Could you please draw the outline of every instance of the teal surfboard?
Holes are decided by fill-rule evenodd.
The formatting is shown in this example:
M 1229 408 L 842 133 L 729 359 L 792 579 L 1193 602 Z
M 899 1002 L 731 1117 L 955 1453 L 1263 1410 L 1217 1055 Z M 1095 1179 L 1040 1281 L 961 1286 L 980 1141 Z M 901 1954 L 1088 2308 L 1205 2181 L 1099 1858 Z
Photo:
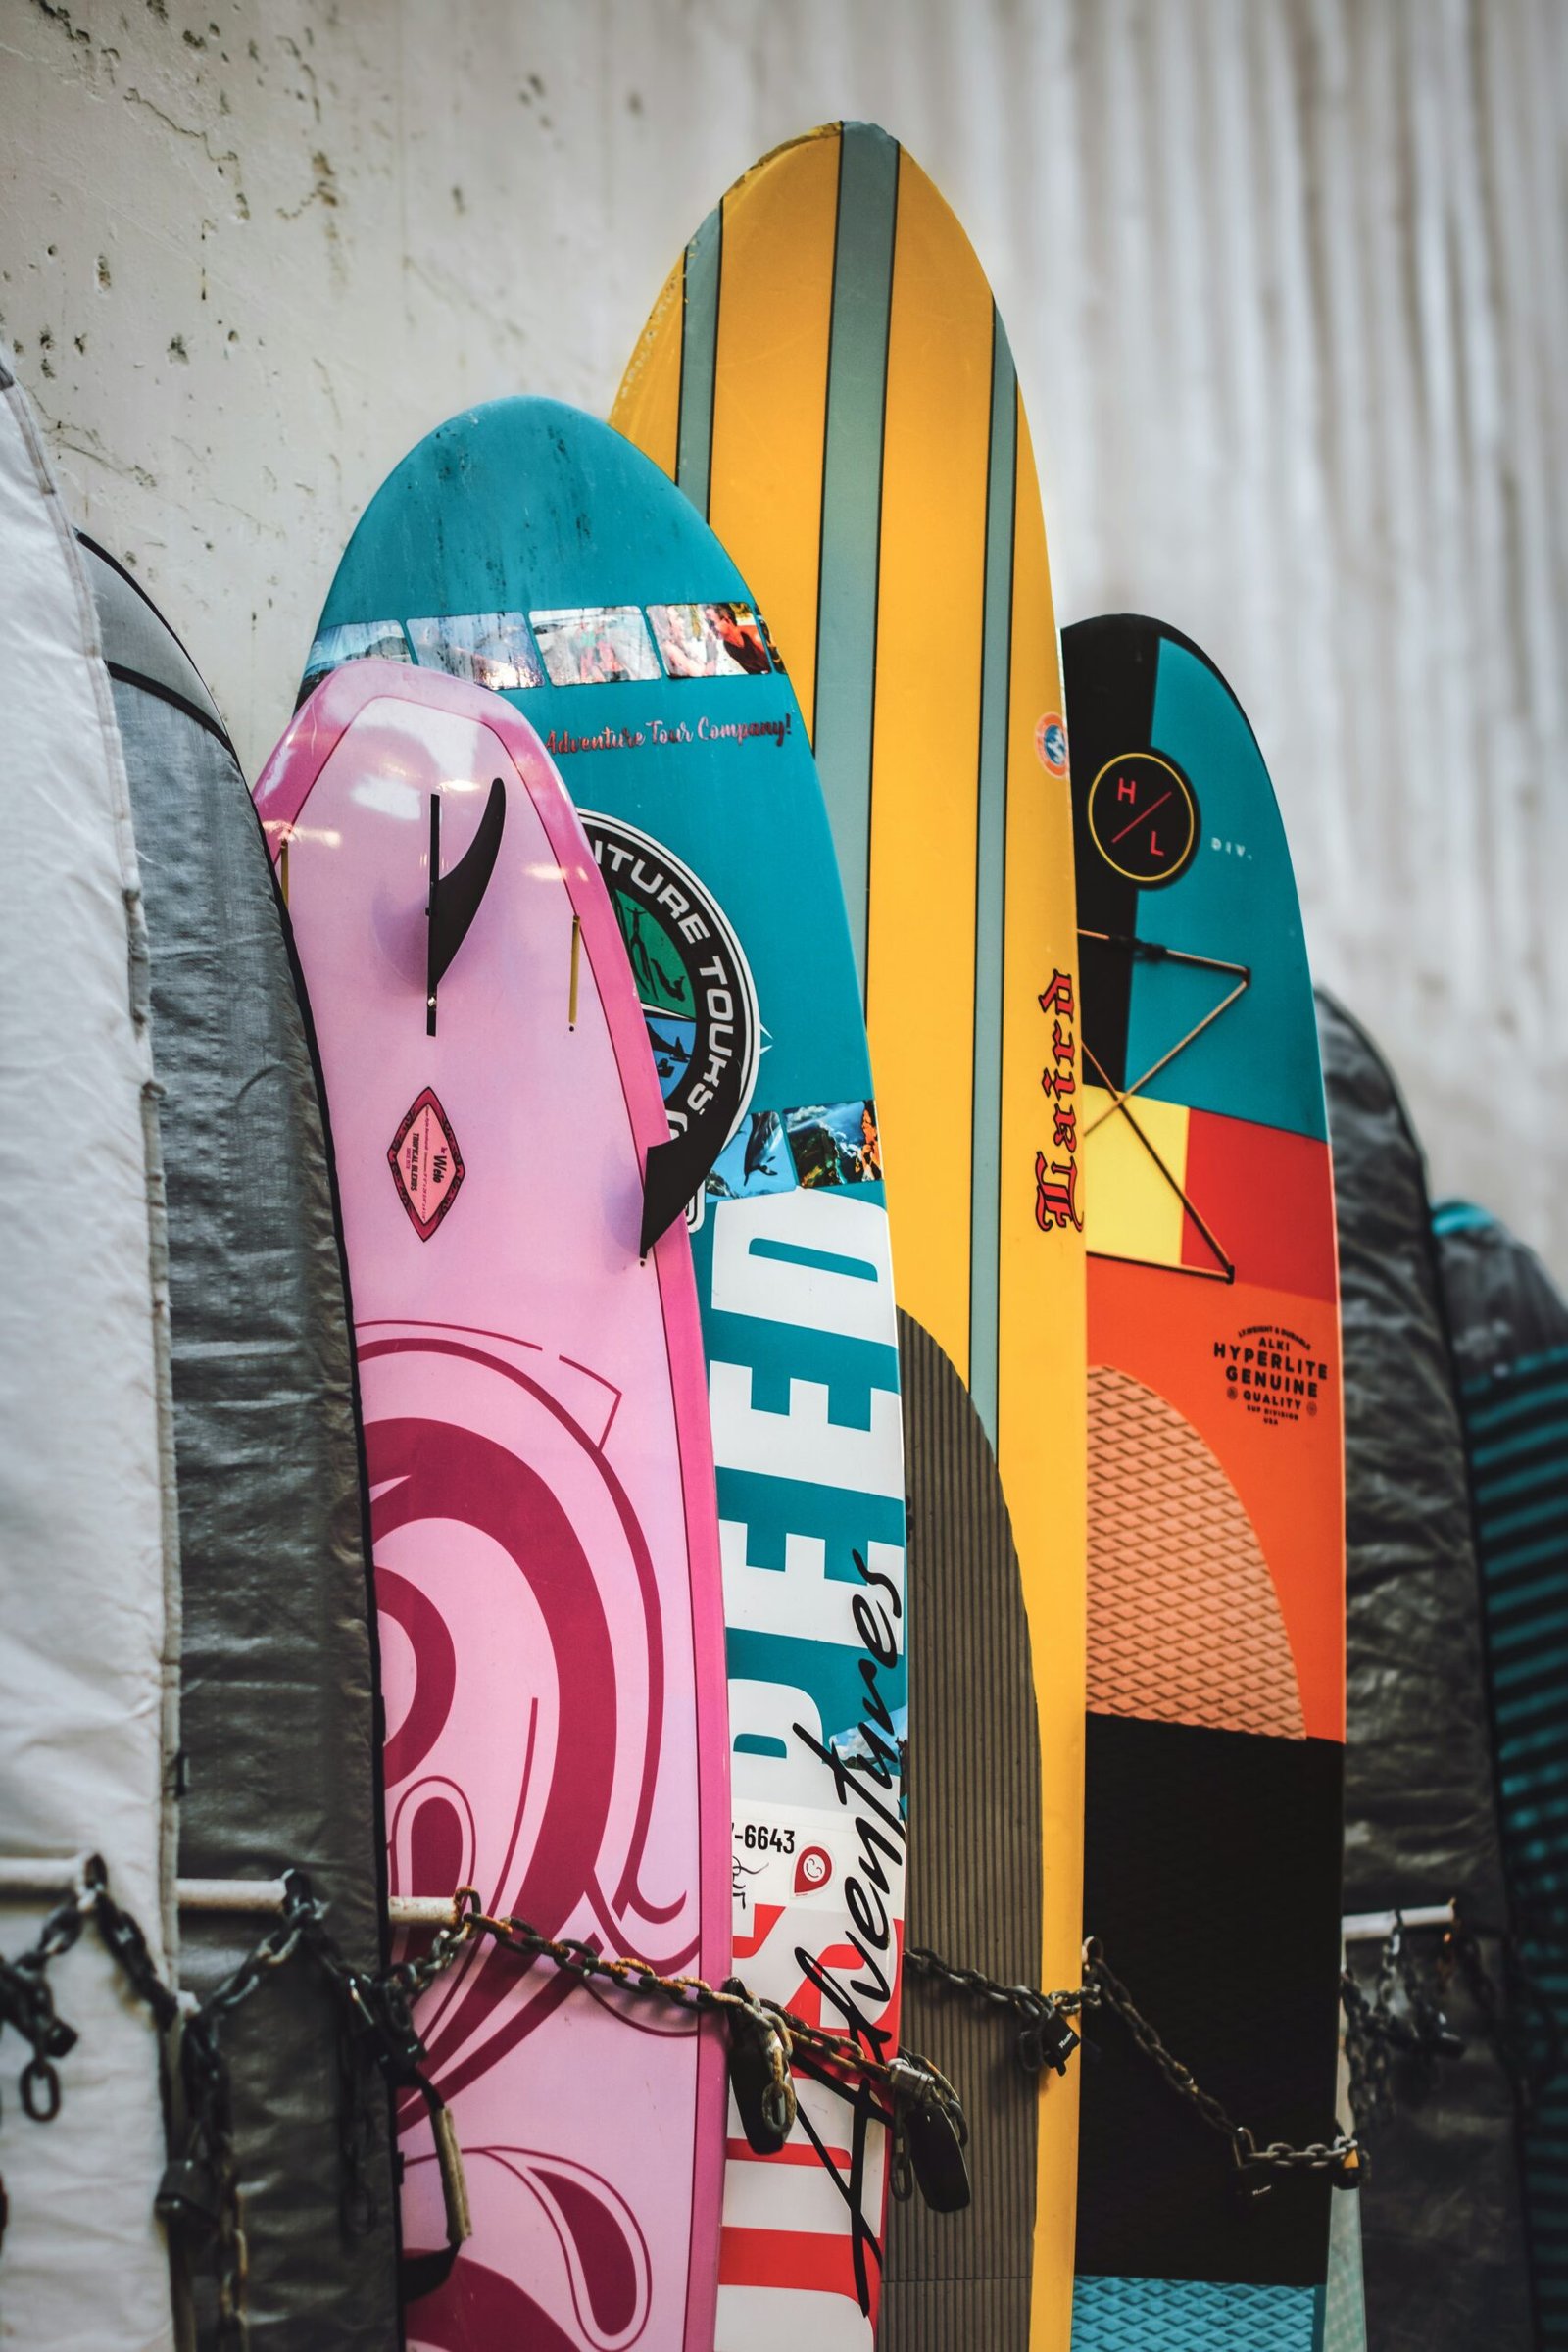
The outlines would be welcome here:
M 646 1240 L 676 1214 L 689 1216 L 704 1317 L 724 1558 L 734 1814 L 734 1966 L 751 1985 L 876 2051 L 896 2045 L 904 1878 L 904 1481 L 896 1323 L 874 1095 L 855 963 L 823 800 L 794 694 L 743 580 L 707 524 L 656 466 L 611 428 L 559 404 L 518 398 L 461 415 L 428 436 L 393 473 L 367 510 L 330 586 L 305 681 L 365 654 L 440 667 L 502 692 L 538 729 L 581 811 L 620 918 L 671 1119 L 668 1152 L 650 1163 Z M 717 2345 L 795 2352 L 805 2323 L 833 2345 L 871 2345 L 886 2184 L 886 2134 L 869 2110 L 808 2081 L 799 2085 L 803 2120 L 780 2156 L 758 2156 L 730 2112 Z

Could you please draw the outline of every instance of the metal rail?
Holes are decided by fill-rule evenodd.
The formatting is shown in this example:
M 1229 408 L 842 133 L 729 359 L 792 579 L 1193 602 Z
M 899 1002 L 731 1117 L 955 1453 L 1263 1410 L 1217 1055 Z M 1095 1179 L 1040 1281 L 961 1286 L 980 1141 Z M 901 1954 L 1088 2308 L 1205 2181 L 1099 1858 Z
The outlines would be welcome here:
M 265 1915 L 282 1911 L 286 1891 L 283 1879 L 231 1880 L 181 1878 L 175 1884 L 180 1911 L 252 1915 Z M 71 1857 L 24 1859 L 0 1858 L 0 1901 L 54 1900 L 83 1884 L 88 1855 Z M 455 1926 L 459 1909 L 453 1897 L 392 1895 L 386 1908 L 392 1927 Z

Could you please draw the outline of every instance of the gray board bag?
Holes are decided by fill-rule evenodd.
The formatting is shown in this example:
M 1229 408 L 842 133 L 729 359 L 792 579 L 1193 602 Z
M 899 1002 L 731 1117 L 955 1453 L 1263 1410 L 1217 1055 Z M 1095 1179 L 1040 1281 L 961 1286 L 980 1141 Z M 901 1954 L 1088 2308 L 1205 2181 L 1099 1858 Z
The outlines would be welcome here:
M 1478 1932 L 1481 1961 L 1493 1985 L 1501 1983 L 1503 1891 L 1472 1513 L 1451 1349 L 1430 1228 L 1424 1158 L 1394 1078 L 1367 1035 L 1321 990 L 1317 1005 L 1336 1191 L 1341 1283 L 1346 1433 L 1348 1708 L 1344 1910 L 1352 1914 L 1442 1904 L 1453 1896 Z M 1464 2044 L 1462 2057 L 1393 2057 L 1387 2117 L 1359 2118 L 1372 2157 L 1360 2206 L 1368 2344 L 1385 2352 L 1526 2352 L 1532 2337 L 1512 2081 L 1461 1970 L 1446 1984 L 1434 1982 L 1441 1938 L 1431 1931 L 1405 1939 L 1419 1978 Z M 1370 1999 L 1379 1950 L 1357 1943 L 1348 1956 Z
M 383 1969 L 384 1871 L 372 1592 L 350 1319 L 328 1148 L 312 1047 L 263 838 L 235 755 L 206 686 L 156 608 L 120 564 L 83 537 L 126 762 L 151 948 L 154 1044 L 168 1197 L 175 1446 L 183 1577 L 177 1867 L 182 1878 L 270 1878 L 302 1868 L 349 1963 L 374 1975 Z M 316 1968 L 296 1957 L 224 2021 L 221 2043 L 232 2064 L 234 2143 L 249 2262 L 244 2310 L 253 2352 L 385 2352 L 400 2341 L 396 2191 L 389 2097 L 363 2049 L 342 2044 L 333 1997 Z M 196 1912 L 182 1916 L 182 1977 L 205 1996 L 276 1919 Z M 187 2266 L 198 2342 L 213 2342 L 218 2323 L 208 2265 L 198 2255 Z

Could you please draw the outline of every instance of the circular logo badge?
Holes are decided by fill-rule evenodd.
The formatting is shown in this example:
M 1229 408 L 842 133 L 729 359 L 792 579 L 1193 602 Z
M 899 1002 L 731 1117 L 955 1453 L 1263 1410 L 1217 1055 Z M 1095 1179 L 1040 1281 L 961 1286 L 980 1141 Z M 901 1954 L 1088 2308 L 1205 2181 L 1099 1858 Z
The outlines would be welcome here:
M 1068 773 L 1068 747 L 1065 723 L 1060 713 L 1050 711 L 1041 716 L 1035 729 L 1035 746 L 1042 764 L 1053 776 L 1063 777 Z
M 1090 786 L 1087 807 L 1089 830 L 1098 853 L 1115 872 L 1143 889 L 1174 882 L 1190 862 L 1200 839 L 1197 799 L 1185 775 L 1167 759 L 1149 752 L 1132 752 L 1104 763 Z
M 716 902 L 693 872 L 654 838 L 620 821 L 583 810 L 580 817 L 611 898 L 633 969 L 672 1134 L 688 1134 L 700 1125 L 712 1131 L 711 1160 L 735 1133 L 751 1098 L 756 1079 L 760 1028 L 753 980 L 737 938 Z

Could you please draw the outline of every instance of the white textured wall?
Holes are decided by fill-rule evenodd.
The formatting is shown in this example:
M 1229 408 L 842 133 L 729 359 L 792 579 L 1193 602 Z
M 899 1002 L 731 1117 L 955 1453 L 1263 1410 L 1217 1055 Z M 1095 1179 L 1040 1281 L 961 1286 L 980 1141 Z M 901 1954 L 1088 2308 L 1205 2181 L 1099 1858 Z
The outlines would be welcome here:
M 377 481 L 418 434 L 469 400 L 529 388 L 603 408 L 677 247 L 733 175 L 781 137 L 840 113 L 880 119 L 917 153 L 963 216 L 999 288 L 1040 442 L 1061 618 L 1137 606 L 1185 626 L 1229 673 L 1255 722 L 1288 813 L 1318 968 L 1383 1039 L 1405 1082 L 1441 1186 L 1474 1191 L 1568 1268 L 1568 10 L 1561 0 L 0 0 L 0 320 L 89 527 L 133 561 L 205 669 L 253 768 L 279 728 L 337 551 Z

